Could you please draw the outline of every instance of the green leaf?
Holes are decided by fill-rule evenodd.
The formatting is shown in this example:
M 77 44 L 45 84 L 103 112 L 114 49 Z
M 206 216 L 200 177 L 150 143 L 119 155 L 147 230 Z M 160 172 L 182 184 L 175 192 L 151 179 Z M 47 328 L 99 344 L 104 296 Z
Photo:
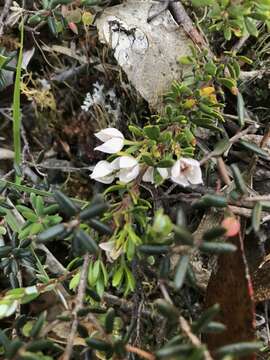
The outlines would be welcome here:
M 26 349 L 32 352 L 35 352 L 45 350 L 52 349 L 56 346 L 54 344 L 51 340 L 43 339 L 39 339 L 34 341 L 33 341 L 29 344 L 26 347 Z M 43 360 L 43 358 L 38 357 L 36 358 L 32 358 L 34 359 L 38 359 Z M 24 355 L 21 359 L 25 359 Z
M 175 162 L 171 157 L 166 157 L 168 158 L 165 158 L 161 160 L 157 163 L 156 167 L 163 168 L 169 168 L 173 166 Z
M 96 288 L 97 294 L 98 294 L 101 299 L 104 293 L 104 285 L 103 278 L 99 277 L 97 280 L 96 284 Z
M 265 159 L 269 159 L 270 157 L 268 152 L 264 150 L 260 147 L 255 144 L 256 143 L 249 142 L 245 140 L 240 139 L 239 142 L 242 146 L 256 154 L 261 157 Z
M 160 135 L 160 131 L 159 126 L 153 125 L 147 125 L 149 126 L 145 126 L 143 129 L 144 134 L 145 134 L 149 139 L 158 141 Z
M 64 213 L 68 216 L 71 217 L 77 214 L 79 210 L 77 206 L 75 205 L 71 199 L 70 199 L 60 191 L 58 190 L 57 189 L 54 193 L 54 197 L 57 202 L 58 203 L 61 210 Z
M 249 58 L 245 56 L 239 55 L 237 56 L 238 60 L 239 60 L 249 65 L 251 65 L 253 62 L 254 61 Z
M 65 226 L 62 224 L 58 224 L 46 230 L 39 234 L 37 238 L 38 242 L 42 242 L 49 241 L 54 239 L 60 235 L 65 231 Z
M 237 109 L 238 119 L 240 127 L 243 127 L 245 124 L 245 106 L 243 98 L 241 93 L 239 91 L 237 94 Z
M 214 0 L 191 0 L 193 6 L 197 7 L 204 6 L 208 6 L 213 4 L 214 2 Z
M 212 254 L 216 254 L 229 253 L 233 252 L 237 250 L 237 247 L 234 245 L 230 243 L 220 242 L 204 242 L 203 244 L 199 246 L 199 249 L 203 252 Z
M 177 309 L 171 304 L 165 300 L 161 299 L 159 299 L 155 301 L 155 305 L 156 305 L 158 311 L 171 322 L 178 322 L 179 313 Z
M 188 245 L 192 245 L 193 243 L 193 237 L 190 231 L 184 227 L 179 225 L 174 227 L 175 239 L 174 239 L 176 243 L 178 243 Z
M 180 64 L 184 65 L 188 65 L 193 63 L 193 61 L 192 57 L 188 56 L 183 56 L 178 59 L 178 60 Z
M 217 71 L 217 67 L 212 60 L 211 60 L 207 62 L 204 68 L 205 68 L 205 71 L 209 74 L 213 76 L 215 76 Z
M 194 349 L 193 345 L 189 344 L 181 344 L 183 345 L 178 345 L 166 346 L 163 348 L 157 351 L 156 354 L 157 358 L 174 359 L 180 359 L 189 358 L 189 355 L 193 353 L 192 352 Z
M 222 78 L 218 78 L 218 82 L 222 85 L 226 87 L 231 90 L 235 88 L 237 88 L 237 84 L 235 80 L 236 79 Z
M 50 31 L 51 31 L 52 35 L 54 35 L 56 37 L 58 36 L 57 27 L 55 19 L 51 16 L 50 15 L 47 19 L 48 26 Z
M 220 333 L 226 330 L 226 326 L 219 322 L 211 321 L 200 331 L 203 333 Z
M 105 325 L 104 323 L 105 330 L 107 334 L 111 334 L 113 330 L 115 317 L 115 310 L 112 308 L 110 308 L 107 312 L 105 319 Z
M 245 194 L 247 191 L 246 185 L 243 178 L 241 173 L 237 165 L 236 164 L 232 164 L 231 167 L 235 184 L 236 188 L 241 194 Z
M 249 17 L 245 16 L 244 19 L 246 28 L 249 34 L 256 37 L 258 36 L 258 30 L 256 26 L 256 22 L 252 19 Z
M 214 148 L 213 153 L 212 151 L 213 156 L 214 156 L 218 157 L 222 155 L 229 149 L 231 145 L 228 139 L 223 139 L 219 141 L 218 141 Z
M 108 207 L 106 203 L 99 203 L 91 205 L 90 206 L 86 208 L 79 214 L 79 218 L 82 220 L 87 220 L 94 217 L 101 215 Z
M 92 270 L 93 273 L 92 276 L 93 283 L 97 283 L 96 282 L 99 276 L 100 272 L 100 262 L 98 259 L 94 264 Z
M 227 199 L 223 196 L 208 194 L 207 194 L 202 197 L 198 201 L 194 202 L 192 206 L 195 208 L 204 208 L 213 207 L 222 208 L 227 206 Z
M 259 202 L 257 202 L 254 207 L 252 213 L 252 226 L 253 230 L 257 233 L 259 231 L 260 227 L 261 220 L 262 208 L 262 204 Z
M 153 157 L 150 153 L 143 153 L 141 156 L 142 159 L 145 164 L 149 166 L 154 166 L 155 164 Z
M 109 281 L 107 269 L 106 268 L 102 260 L 101 262 L 100 260 L 102 272 L 103 274 L 105 288 L 108 284 L 108 279 Z
M 99 250 L 99 248 L 97 244 L 92 238 L 91 236 L 82 230 L 78 228 L 75 234 L 75 238 L 79 243 L 84 250 L 91 253 L 96 254 L 98 254 Z
M 116 287 L 120 284 L 123 278 L 124 274 L 124 270 L 122 266 L 120 266 L 116 271 L 113 276 L 112 283 L 113 286 Z
M 127 266 L 125 266 L 125 272 L 127 280 L 128 288 L 129 289 L 132 291 L 134 291 L 135 287 L 135 280 L 133 275 Z
M 142 245 L 138 247 L 139 251 L 146 254 L 151 255 L 156 255 L 166 253 L 168 253 L 170 248 L 168 247 L 170 246 L 162 245 Z
M 112 346 L 106 342 L 102 340 L 94 338 L 89 338 L 91 337 L 87 338 L 86 337 L 85 341 L 88 346 L 93 349 L 101 351 L 107 351 L 111 350 Z
M 215 227 L 207 231 L 203 234 L 203 240 L 206 241 L 211 241 L 216 239 L 222 236 L 226 233 L 226 229 L 225 229 L 222 227 Z
M 0 258 L 7 257 L 9 255 L 12 250 L 12 246 L 8 246 L 9 245 L 5 246 L 0 246 Z
M 89 219 L 88 222 L 91 227 L 100 233 L 106 235 L 112 235 L 113 231 L 110 227 L 103 223 L 98 220 L 94 219 Z
M 181 257 L 177 265 L 174 279 L 174 283 L 175 287 L 177 290 L 181 289 L 182 286 L 185 280 L 185 278 L 189 262 L 189 256 L 187 255 L 185 255 Z
M 235 356 L 233 357 L 245 356 L 249 355 L 258 351 L 262 348 L 263 344 L 258 342 L 240 342 L 242 343 L 237 343 L 229 345 L 224 346 L 220 348 L 215 352 L 218 357 L 222 358 L 228 355 Z
M 220 306 L 217 304 L 215 304 L 203 312 L 203 313 L 192 325 L 192 330 L 196 333 L 203 331 L 203 329 L 207 327 L 208 325 L 219 312 L 220 310 Z
M 36 199 L 36 204 L 35 209 L 38 216 L 42 216 L 43 215 L 44 203 L 43 198 L 41 196 L 37 196 Z
M 136 136 L 141 137 L 143 136 L 143 130 L 138 127 L 133 125 L 129 125 L 128 128 L 130 132 Z
M 45 322 L 46 317 L 46 313 L 44 312 L 39 316 L 37 320 L 34 324 L 30 332 L 30 336 L 34 338 L 37 337 L 41 330 Z
M 23 343 L 20 339 L 16 338 L 12 340 L 8 346 L 6 351 L 5 354 L 6 358 L 9 359 L 13 359 L 17 358 L 16 354 L 23 344 Z
M 80 272 L 79 272 L 75 274 L 72 278 L 69 284 L 69 289 L 71 290 L 75 290 L 79 284 L 80 278 Z

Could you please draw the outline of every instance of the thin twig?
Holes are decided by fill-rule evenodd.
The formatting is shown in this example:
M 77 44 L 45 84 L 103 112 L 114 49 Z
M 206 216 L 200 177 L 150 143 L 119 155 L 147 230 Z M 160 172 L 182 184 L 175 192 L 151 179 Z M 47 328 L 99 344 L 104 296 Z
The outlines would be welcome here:
M 212 51 L 208 48 L 206 43 L 203 37 L 196 28 L 191 19 L 185 10 L 183 6 L 180 1 L 170 1 L 169 5 L 169 9 L 171 12 L 176 22 L 181 26 L 182 26 L 187 35 L 189 36 L 194 43 L 200 47 L 206 47 L 210 55 Z
M 3 34 L 4 27 L 5 23 L 5 19 L 9 11 L 10 5 L 11 7 L 12 0 L 5 0 L 5 4 L 1 14 L 0 17 L 0 36 L 4 35 Z
M 141 349 L 128 344 L 125 347 L 127 351 L 132 353 L 136 354 L 142 358 L 146 359 L 147 360 L 155 360 L 156 358 L 153 354 Z
M 89 262 L 90 260 L 90 256 L 91 255 L 88 254 L 84 255 L 84 260 L 80 276 L 80 280 L 78 290 L 78 294 L 76 300 L 76 304 L 73 313 L 74 318 L 73 321 L 70 333 L 68 338 L 67 343 L 64 354 L 63 355 L 63 360 L 68 360 L 71 358 L 74 341 L 75 336 L 77 331 L 78 323 L 79 323 L 77 314 L 79 310 L 83 307 L 83 302 L 85 294 L 87 278 Z
M 245 135 L 253 131 L 259 127 L 256 123 L 253 123 L 245 129 L 239 132 L 232 137 L 228 140 L 228 143 L 232 145 L 233 144 L 243 137 Z M 205 157 L 201 159 L 200 164 L 201 165 L 202 165 L 213 157 L 217 157 L 217 154 L 215 150 L 214 150 L 209 153 L 205 155 Z
M 182 330 L 185 335 L 195 347 L 202 348 L 203 346 L 199 338 L 193 333 L 189 324 L 181 315 L 179 318 L 179 323 Z M 213 359 L 208 350 L 206 349 L 203 350 L 204 359 L 207 360 L 213 360 Z

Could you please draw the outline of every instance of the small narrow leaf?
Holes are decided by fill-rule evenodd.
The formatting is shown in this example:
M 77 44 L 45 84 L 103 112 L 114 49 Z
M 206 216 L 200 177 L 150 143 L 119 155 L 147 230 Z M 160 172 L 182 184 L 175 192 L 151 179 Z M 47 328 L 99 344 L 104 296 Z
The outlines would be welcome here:
M 105 322 L 105 330 L 107 334 L 108 334 L 112 333 L 114 325 L 115 315 L 115 310 L 112 308 L 110 308 L 107 313 L 106 315 Z
M 242 94 L 239 91 L 237 94 L 237 111 L 239 124 L 241 128 L 245 125 L 245 106 Z
M 262 208 L 262 204 L 259 202 L 257 202 L 253 209 L 252 214 L 252 226 L 253 230 L 257 233 L 258 232 L 260 228 L 261 218 Z
M 245 194 L 247 190 L 246 185 L 241 174 L 239 169 L 237 165 L 236 164 L 232 164 L 231 167 L 233 174 L 234 181 L 237 189 L 241 194 Z
M 270 158 L 269 153 L 258 146 L 254 143 L 249 142 L 241 139 L 240 141 L 239 139 L 239 143 L 248 150 L 252 151 L 254 153 L 263 158 L 268 159 Z
M 203 252 L 214 254 L 218 254 L 227 253 L 233 252 L 237 250 L 237 247 L 234 245 L 230 243 L 220 242 L 205 242 L 198 248 Z
M 86 208 L 79 214 L 79 218 L 82 220 L 87 220 L 91 218 L 95 217 L 102 214 L 108 207 L 106 203 L 97 203 Z
M 238 343 L 224 346 L 220 348 L 216 351 L 216 355 L 220 358 L 222 358 L 226 356 L 226 355 L 230 355 L 235 357 L 242 356 L 246 356 L 258 351 L 263 347 L 262 343 L 256 342 L 241 342 L 243 343 Z
M 52 240 L 56 238 L 58 236 L 62 234 L 65 230 L 65 226 L 62 224 L 58 224 L 44 231 L 38 235 L 37 239 L 39 242 L 43 242 Z
M 56 200 L 60 207 L 61 211 L 67 215 L 67 216 L 71 217 L 77 214 L 79 210 L 72 200 L 71 200 L 59 190 L 56 190 L 54 194 L 54 196 Z
M 91 337 L 87 338 L 86 337 L 85 341 L 90 348 L 101 351 L 107 351 L 111 350 L 112 347 L 111 344 L 108 343 L 102 340 L 94 338 L 89 338 Z
M 179 290 L 182 286 L 185 280 L 185 278 L 189 262 L 189 256 L 187 255 L 183 255 L 185 256 L 182 256 L 177 265 L 174 280 L 174 284 L 176 289 Z

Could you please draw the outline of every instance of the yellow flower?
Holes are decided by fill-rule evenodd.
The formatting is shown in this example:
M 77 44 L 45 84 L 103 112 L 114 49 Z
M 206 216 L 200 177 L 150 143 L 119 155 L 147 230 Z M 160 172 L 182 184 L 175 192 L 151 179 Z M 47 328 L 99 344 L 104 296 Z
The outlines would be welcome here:
M 190 109 L 196 104 L 196 100 L 191 98 L 189 99 L 188 99 L 183 103 L 183 107 L 186 109 Z
M 204 87 L 201 89 L 200 90 L 200 94 L 202 97 L 206 97 L 211 101 L 209 102 L 216 103 L 217 103 L 217 101 L 215 93 L 215 88 L 211 86 L 207 86 L 209 87 Z

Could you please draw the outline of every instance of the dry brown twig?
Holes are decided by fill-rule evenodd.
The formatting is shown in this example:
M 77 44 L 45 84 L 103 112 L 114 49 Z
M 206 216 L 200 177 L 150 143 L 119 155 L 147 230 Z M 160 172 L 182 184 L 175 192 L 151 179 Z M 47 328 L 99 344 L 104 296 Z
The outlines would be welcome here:
M 85 294 L 87 278 L 89 262 L 90 262 L 90 256 L 89 254 L 85 254 L 81 272 L 79 285 L 78 290 L 78 294 L 76 300 L 76 304 L 73 313 L 74 318 L 73 321 L 70 333 L 68 338 L 67 343 L 63 357 L 63 360 L 69 360 L 71 357 L 74 340 L 76 334 L 79 321 L 78 320 L 78 316 L 77 314 L 79 310 L 83 307 L 83 302 Z
M 5 4 L 1 14 L 0 17 L 0 36 L 2 36 L 4 31 L 5 21 L 7 15 L 9 11 L 12 1 L 13 0 L 5 0 Z

